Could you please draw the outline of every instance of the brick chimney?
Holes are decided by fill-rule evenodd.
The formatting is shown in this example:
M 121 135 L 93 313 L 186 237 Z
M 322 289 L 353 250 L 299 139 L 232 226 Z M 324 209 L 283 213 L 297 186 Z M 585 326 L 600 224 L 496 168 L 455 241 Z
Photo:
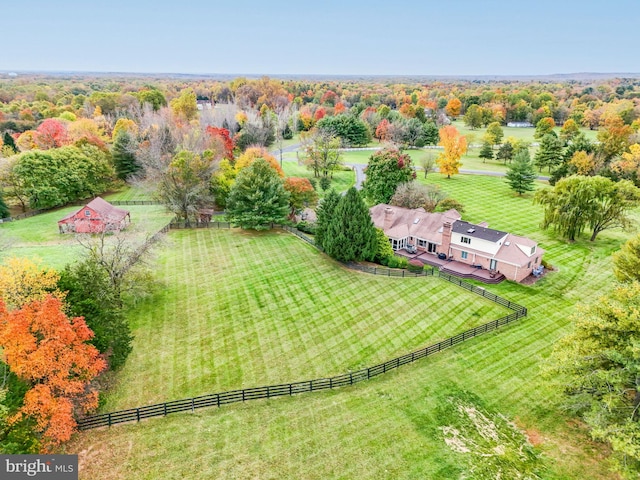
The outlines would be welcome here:
M 445 221 L 443 225 L 442 239 L 442 243 L 439 250 L 439 253 L 445 253 L 449 258 L 449 254 L 451 239 L 451 233 L 452 225 L 449 221 Z
M 390 207 L 386 207 L 384 212 L 384 216 L 383 229 L 386 232 L 392 226 L 394 219 L 394 210 Z

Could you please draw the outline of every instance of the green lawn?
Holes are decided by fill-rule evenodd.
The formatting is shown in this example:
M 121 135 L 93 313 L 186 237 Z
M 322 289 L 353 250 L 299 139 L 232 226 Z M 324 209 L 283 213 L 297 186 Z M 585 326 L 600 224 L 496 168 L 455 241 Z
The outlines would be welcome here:
M 436 278 L 399 279 L 355 273 L 345 269 L 291 235 L 283 232 L 251 233 L 238 230 L 210 230 L 171 232 L 171 245 L 161 254 L 158 269 L 162 290 L 153 298 L 139 305 L 130 316 L 136 339 L 134 349 L 120 376 L 120 386 L 109 395 L 105 410 L 113 410 L 220 391 L 328 376 L 362 368 L 391 358 L 507 314 L 508 310 Z
M 24 257 L 39 260 L 45 265 L 57 269 L 61 268 L 77 259 L 82 250 L 71 234 L 59 234 L 57 222 L 67 214 L 77 210 L 79 206 L 72 206 L 59 209 L 18 221 L 0 224 L 0 236 L 8 241 L 10 247 L 0 253 L 0 260 L 4 257 Z M 133 228 L 143 234 L 148 232 L 155 233 L 170 221 L 173 216 L 167 213 L 163 206 L 128 206 L 124 208 L 130 212 Z
M 127 184 L 123 186 L 116 191 L 108 193 L 102 196 L 105 200 L 110 201 L 121 201 L 144 200 L 152 200 L 152 196 L 150 192 L 140 187 L 135 186 Z
M 292 176 L 309 178 L 313 178 L 313 172 L 303 165 L 299 165 L 295 153 L 285 153 L 283 156 L 283 162 L 282 166 L 286 176 Z M 341 192 L 345 191 L 355 184 L 355 174 L 351 169 L 345 168 L 346 169 L 334 172 L 331 185 L 336 191 Z M 321 190 L 319 182 L 315 188 L 321 198 L 325 193 Z
M 524 128 L 501 126 L 504 133 L 504 139 L 511 137 L 531 143 L 537 141 L 533 136 L 536 128 Z M 463 120 L 459 119 L 451 124 L 463 135 L 472 135 L 473 143 L 482 143 L 482 139 L 486 131 L 486 128 L 472 129 L 466 126 Z M 597 130 L 591 130 L 587 128 L 581 128 L 580 130 L 590 140 L 595 141 L 597 136 Z M 558 135 L 560 134 L 561 127 L 556 127 L 555 130 Z
M 547 250 L 545 257 L 556 269 L 531 287 L 506 282 L 488 289 L 529 307 L 529 317 L 514 325 L 357 386 L 332 391 L 210 409 L 80 434 L 68 451 L 80 454 L 81 479 L 279 478 L 438 479 L 472 478 L 473 466 L 489 464 L 489 458 L 457 453 L 444 442 L 442 406 L 458 402 L 465 390 L 477 399 L 477 404 L 512 421 L 534 441 L 540 460 L 528 463 L 540 479 L 616 479 L 607 469 L 606 448 L 590 441 L 585 430 L 560 409 L 560 392 L 542 372 L 554 342 L 567 333 L 576 303 L 593 300 L 612 287 L 610 254 L 630 235 L 619 231 L 604 232 L 594 244 L 583 237 L 572 245 L 538 227 L 543 212 L 527 197 L 514 196 L 502 178 L 458 175 L 449 180 L 431 173 L 426 182 L 436 183 L 467 207 L 463 218 L 476 222 L 487 220 L 491 227 L 533 237 Z M 176 398 L 197 391 L 215 391 L 230 385 L 254 385 L 281 378 L 288 380 L 338 372 L 410 349 L 410 345 L 434 338 L 423 320 L 408 320 L 411 315 L 438 312 L 436 317 L 451 318 L 451 312 L 470 306 L 468 298 L 436 280 L 421 306 L 397 306 L 390 289 L 397 288 L 407 303 L 406 290 L 429 285 L 428 279 L 384 279 L 340 270 L 313 249 L 282 234 L 242 234 L 223 244 L 224 232 L 172 232 L 172 253 L 161 256 L 159 274 L 167 279 L 162 294 L 132 313 L 137 336 L 134 351 L 107 406 L 125 406 L 135 399 Z M 350 316 L 351 305 L 366 287 L 368 300 L 359 316 Z M 238 267 L 248 261 L 235 252 L 250 252 L 250 275 L 238 275 Z M 507 472 L 495 470 L 487 478 L 515 478 Z M 256 307 L 271 312 L 263 320 L 255 316 Z M 215 311 L 203 316 L 202 305 L 216 304 Z M 329 275 L 336 289 L 319 280 Z M 228 360 L 243 358 L 239 365 Z

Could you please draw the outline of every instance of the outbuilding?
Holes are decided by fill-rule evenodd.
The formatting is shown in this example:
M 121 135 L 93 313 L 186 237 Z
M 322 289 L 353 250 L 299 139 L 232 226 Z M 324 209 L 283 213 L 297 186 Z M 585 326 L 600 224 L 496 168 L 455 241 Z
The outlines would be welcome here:
M 60 233 L 98 233 L 108 231 L 119 231 L 125 228 L 130 222 L 130 212 L 126 210 L 115 207 L 100 197 L 96 198 L 78 210 L 66 216 L 58 222 L 59 229 Z

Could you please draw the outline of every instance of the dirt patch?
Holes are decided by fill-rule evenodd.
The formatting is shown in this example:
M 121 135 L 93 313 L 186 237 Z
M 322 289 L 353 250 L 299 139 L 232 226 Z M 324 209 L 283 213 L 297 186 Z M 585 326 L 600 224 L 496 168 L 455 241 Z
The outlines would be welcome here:
M 557 269 L 553 267 L 546 268 L 546 266 L 542 274 L 537 276 L 531 275 L 530 275 L 520 282 L 523 285 L 532 285 L 539 281 L 541 279 L 545 277 L 549 274 L 553 272 L 557 271 Z
M 514 418 L 514 423 L 518 429 L 524 433 L 528 441 L 532 446 L 536 447 L 546 442 L 541 432 L 536 429 L 532 427 L 528 428 L 524 425 L 518 417 Z

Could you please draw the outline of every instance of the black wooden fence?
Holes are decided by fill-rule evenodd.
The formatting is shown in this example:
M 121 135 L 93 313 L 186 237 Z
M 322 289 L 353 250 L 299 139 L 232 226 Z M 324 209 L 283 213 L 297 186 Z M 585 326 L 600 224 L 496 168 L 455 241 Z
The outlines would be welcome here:
M 88 416 L 78 420 L 78 427 L 83 430 L 108 426 L 161 416 L 165 416 L 171 413 L 191 411 L 202 408 L 283 396 L 290 396 L 300 393 L 331 389 L 355 384 L 395 369 L 401 366 L 434 354 L 467 340 L 486 333 L 513 322 L 527 315 L 527 309 L 519 304 L 512 302 L 446 273 L 440 272 L 432 268 L 420 273 L 407 272 L 403 270 L 373 267 L 354 264 L 344 264 L 349 268 L 372 274 L 390 276 L 437 276 L 512 310 L 511 314 L 461 333 L 437 343 L 371 367 L 330 377 L 216 393 L 129 409 Z M 180 228 L 232 228 L 228 222 L 212 222 L 190 226 L 179 222 L 171 222 L 155 235 L 166 233 L 169 229 Z M 313 245 L 313 239 L 293 227 L 277 225 Z
M 522 309 L 488 323 L 463 332 L 440 342 L 374 366 L 336 376 L 289 383 L 257 387 L 210 394 L 196 397 L 84 417 L 78 420 L 78 425 L 81 430 L 89 429 L 136 421 L 147 418 L 162 416 L 177 412 L 194 411 L 201 408 L 282 396 L 291 396 L 295 394 L 336 388 L 355 384 L 395 369 L 401 366 L 434 354 L 467 340 L 494 330 L 502 326 L 509 324 L 526 315 L 526 309 Z

